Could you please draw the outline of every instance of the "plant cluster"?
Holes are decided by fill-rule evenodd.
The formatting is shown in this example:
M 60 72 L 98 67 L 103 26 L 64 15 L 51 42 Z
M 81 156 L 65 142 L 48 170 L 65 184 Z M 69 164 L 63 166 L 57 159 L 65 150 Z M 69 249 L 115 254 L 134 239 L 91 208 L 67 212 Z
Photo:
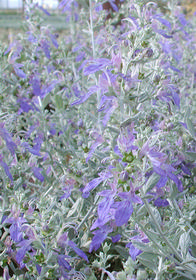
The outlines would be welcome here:
M 196 188 L 196 124 L 195 120 L 196 106 L 195 94 L 196 86 L 196 46 L 195 19 L 189 20 L 181 13 L 181 9 L 174 0 L 153 2 L 145 0 L 122 1 L 119 11 L 114 1 L 110 1 L 114 11 L 108 18 L 107 10 L 102 9 L 102 2 L 91 0 L 87 1 L 63 0 L 59 5 L 60 11 L 64 13 L 67 28 L 60 40 L 52 27 L 43 25 L 41 13 L 51 14 L 37 4 L 27 3 L 25 13 L 24 34 L 20 35 L 8 46 L 1 44 L 0 49 L 1 62 L 0 77 L 1 82 L 0 109 L 0 217 L 0 271 L 3 279 L 91 279 L 131 280 L 154 279 L 196 279 Z

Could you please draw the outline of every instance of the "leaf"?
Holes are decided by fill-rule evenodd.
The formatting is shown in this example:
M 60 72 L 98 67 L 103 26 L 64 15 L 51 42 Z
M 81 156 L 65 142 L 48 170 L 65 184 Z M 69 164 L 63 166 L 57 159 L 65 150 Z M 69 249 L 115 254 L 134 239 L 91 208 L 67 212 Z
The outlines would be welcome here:
M 188 158 L 190 160 L 196 161 L 196 153 L 194 152 L 185 152 L 185 154 Z
M 44 109 L 51 101 L 50 96 L 50 95 L 51 94 L 47 94 L 43 100 L 42 101 L 42 105 Z
M 160 226 L 162 223 L 162 221 L 161 216 L 157 208 L 151 206 L 151 209 L 154 215 L 156 220 L 159 224 Z
M 190 134 L 195 140 L 196 136 L 195 138 L 196 135 L 196 131 L 192 122 L 188 117 L 186 120 L 187 127 Z
M 153 248 L 151 243 L 146 243 L 139 241 L 137 241 L 133 239 L 131 241 L 134 246 L 135 247 L 143 252 L 152 253 L 153 253 Z
M 76 201 L 72 207 L 69 211 L 67 215 L 67 217 L 69 217 L 76 213 L 77 212 L 79 212 L 80 213 L 83 206 L 83 200 L 80 196 Z
M 125 248 L 119 245 L 117 245 L 116 244 L 115 249 L 123 258 L 127 259 L 129 256 L 129 254 L 127 248 Z
M 156 173 L 154 172 L 150 177 L 147 182 L 144 186 L 144 192 L 145 194 L 154 188 L 159 181 L 160 180 L 160 176 Z
M 190 236 L 188 232 L 184 232 L 180 237 L 179 242 L 179 246 L 181 250 L 181 254 L 185 257 L 186 257 L 188 250 L 190 246 Z
M 63 100 L 61 96 L 60 95 L 56 95 L 55 98 L 55 103 L 58 110 L 59 108 L 59 110 L 63 108 Z
M 158 266 L 158 254 L 144 252 L 140 254 L 137 258 L 143 265 L 154 271 L 156 271 Z

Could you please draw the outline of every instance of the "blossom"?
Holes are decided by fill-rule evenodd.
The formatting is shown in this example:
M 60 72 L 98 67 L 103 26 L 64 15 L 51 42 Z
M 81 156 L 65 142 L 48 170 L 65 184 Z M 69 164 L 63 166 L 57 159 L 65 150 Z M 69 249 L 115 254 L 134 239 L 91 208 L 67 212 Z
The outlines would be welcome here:
M 19 63 L 15 63 L 13 66 L 15 72 L 18 77 L 25 79 L 27 78 L 26 73 L 25 75 L 24 71 L 20 68 L 24 66 L 23 64 Z
M 103 69 L 112 64 L 112 63 L 109 59 L 105 58 L 100 58 L 96 59 L 87 61 L 87 63 L 88 65 L 84 68 L 83 73 L 85 76 L 88 75 L 95 73 L 98 71 Z
M 41 173 L 40 171 L 42 171 L 42 169 L 37 167 L 33 167 L 32 170 L 34 175 L 39 181 L 43 182 L 45 178 L 44 177 Z
M 112 242 L 115 243 L 119 241 L 121 239 L 121 235 L 119 234 L 116 235 L 111 237 L 112 238 Z
M 41 96 L 41 84 L 40 79 L 38 75 L 33 76 L 30 80 L 31 81 L 29 81 L 32 86 L 33 90 L 33 94 L 37 96 Z
M 162 17 L 164 15 L 160 14 L 156 14 L 152 17 L 155 19 L 159 21 L 159 22 L 167 27 L 168 27 L 169 30 L 173 29 L 172 28 L 171 23 L 169 21 Z
M 115 110 L 118 106 L 118 99 L 116 97 L 112 96 L 106 97 L 108 96 L 103 95 L 101 99 L 100 104 L 98 109 L 99 113 L 100 111 L 104 111 L 105 115 L 103 118 L 102 122 L 104 126 L 106 126 L 110 118 L 110 117 Z
M 17 246 L 21 247 L 17 250 L 16 256 L 16 260 L 21 267 L 23 267 L 24 263 L 23 265 L 23 262 L 22 262 L 25 256 L 26 252 L 30 250 L 31 248 L 31 246 L 30 246 L 32 242 L 32 240 L 27 240 L 26 239 L 22 240 L 21 242 L 19 242 Z
M 133 16 L 129 15 L 131 16 L 127 17 L 129 18 L 124 20 L 128 20 L 128 21 L 133 23 L 134 27 L 138 28 L 137 29 L 137 30 L 141 30 L 141 28 L 138 23 L 137 19 Z
M 131 181 L 130 182 L 130 191 L 128 192 L 123 192 L 118 194 L 119 197 L 123 199 L 122 201 L 118 201 L 114 203 L 114 207 L 116 208 L 115 215 L 115 219 L 117 227 L 118 226 L 122 226 L 122 225 L 127 223 L 130 217 L 133 212 L 133 207 L 132 203 L 137 203 L 141 204 L 143 203 L 140 197 L 135 194 L 135 190 L 133 185 Z
M 13 206 L 11 210 L 11 216 L 5 219 L 4 222 L 4 223 L 11 224 L 10 229 L 9 227 L 10 235 L 11 237 L 14 242 L 18 242 L 22 241 L 23 237 L 22 230 L 22 224 L 26 223 L 26 219 L 21 216 L 19 210 L 16 210 L 15 206 Z
M 20 104 L 20 110 L 19 108 L 18 114 L 22 114 L 20 113 L 26 112 L 26 113 L 30 111 L 30 110 L 34 111 L 37 110 L 36 106 L 33 104 L 32 104 L 31 100 L 29 100 L 26 98 L 20 98 L 16 101 Z
M 57 258 L 58 263 L 61 268 L 62 266 L 62 268 L 67 270 L 70 271 L 71 269 L 71 267 L 69 263 L 64 259 L 68 256 L 62 255 L 58 255 Z
M 154 201 L 154 205 L 158 207 L 165 207 L 169 205 L 169 203 L 167 199 L 163 199 L 159 197 L 160 198 L 158 198 Z
M 96 251 L 100 247 L 103 242 L 107 237 L 108 233 L 112 232 L 112 228 L 111 227 L 106 225 L 107 226 L 104 226 L 100 229 L 97 230 L 93 232 L 94 236 L 92 239 L 92 241 L 90 245 L 89 252 L 90 253 L 94 250 Z
M 104 70 L 102 74 L 99 77 L 99 87 L 101 91 L 102 95 L 103 94 L 107 92 L 113 87 L 114 90 L 118 89 L 118 84 L 116 79 L 117 77 L 118 76 L 112 73 L 111 72 L 111 71 L 107 69 L 108 70 Z
M 40 42 L 41 49 L 44 51 L 45 55 L 49 60 L 51 56 L 50 55 L 50 45 L 48 41 L 49 40 L 44 39 L 43 38 Z
M 90 87 L 87 93 L 83 95 L 77 100 L 72 103 L 71 102 L 71 106 L 78 105 L 84 103 L 90 96 L 96 92 L 97 92 L 98 88 L 98 86 L 93 86 L 91 87 Z
M 138 148 L 137 146 L 133 145 L 135 138 L 133 133 L 134 123 L 131 123 L 131 125 L 125 128 L 121 128 L 120 133 L 117 140 L 118 145 L 121 151 L 127 153 Z
M 63 248 L 65 248 L 67 246 L 71 247 L 75 252 L 76 254 L 88 262 L 88 259 L 86 255 L 82 250 L 77 247 L 77 246 L 73 241 L 69 240 L 68 239 L 68 234 L 66 232 L 64 233 L 59 236 L 58 235 L 57 244 Z
M 4 123 L 0 123 L 0 136 L 3 138 L 6 143 L 7 148 L 8 148 L 12 155 L 16 154 L 15 153 L 15 149 L 16 151 L 17 146 L 13 141 L 11 136 L 4 126 Z
M 24 142 L 20 145 L 23 147 L 27 150 L 32 154 L 34 155 L 41 156 L 40 151 L 40 147 L 36 145 L 33 147 L 30 146 L 28 142 Z
M 9 179 L 13 182 L 13 178 L 10 172 L 8 165 L 2 160 L 3 158 L 3 157 L 0 153 L 0 164 L 3 168 L 5 172 Z
M 90 158 L 91 158 L 97 147 L 103 143 L 104 141 L 103 137 L 102 136 L 98 134 L 94 142 L 91 146 L 90 150 L 86 159 L 86 162 L 88 162 Z
M 68 245 L 69 246 L 74 250 L 76 254 L 88 262 L 89 262 L 87 257 L 85 253 L 80 249 L 78 248 L 76 244 L 72 241 L 69 240 L 67 243 Z
M 114 204 L 116 209 L 115 215 L 115 219 L 116 225 L 120 227 L 121 226 L 127 223 L 130 217 L 133 212 L 133 207 L 131 201 L 128 199 L 124 199 L 123 201 L 117 202 Z
M 120 71 L 122 60 L 122 56 L 120 52 L 116 54 L 115 55 L 113 51 L 111 55 L 112 57 L 111 61 L 113 65 L 117 68 L 118 71 Z
M 112 177 L 113 176 L 111 172 L 109 171 L 103 171 L 98 174 L 99 176 L 100 177 L 96 178 L 91 181 L 84 187 L 83 191 L 83 195 L 88 196 L 90 191 L 95 188 L 102 182 Z
M 129 253 L 132 259 L 135 261 L 138 255 L 142 253 L 142 251 L 133 245 L 133 242 L 130 242 L 125 246 L 129 248 Z M 141 231 L 140 230 L 139 234 L 134 236 L 135 237 L 130 238 L 131 240 L 143 243 L 148 243 L 149 241 L 149 240 L 145 234 Z

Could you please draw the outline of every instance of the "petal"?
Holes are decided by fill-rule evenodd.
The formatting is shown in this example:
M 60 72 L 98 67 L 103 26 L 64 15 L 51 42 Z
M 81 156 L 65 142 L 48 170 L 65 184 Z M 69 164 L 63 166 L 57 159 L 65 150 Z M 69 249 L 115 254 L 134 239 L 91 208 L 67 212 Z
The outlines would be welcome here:
M 128 200 L 124 200 L 126 201 L 122 201 L 120 207 L 116 210 L 115 215 L 116 225 L 118 226 L 122 226 L 123 224 L 127 223 L 133 211 L 133 207 L 130 201 Z
M 85 253 L 80 249 L 79 249 L 73 241 L 68 241 L 68 245 L 75 251 L 75 253 L 88 262 L 89 262 L 87 257 Z

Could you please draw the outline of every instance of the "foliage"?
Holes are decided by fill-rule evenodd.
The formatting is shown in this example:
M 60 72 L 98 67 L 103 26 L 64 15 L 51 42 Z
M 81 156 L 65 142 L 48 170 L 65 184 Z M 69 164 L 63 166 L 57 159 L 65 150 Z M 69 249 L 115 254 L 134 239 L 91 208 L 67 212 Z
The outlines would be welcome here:
M 4 279 L 182 279 L 196 279 L 196 256 L 195 197 L 196 167 L 195 88 L 196 74 L 194 53 L 196 49 L 195 30 L 195 19 L 188 21 L 173 0 L 157 4 L 147 1 L 124 1 L 117 13 L 113 12 L 110 19 L 106 20 L 107 11 L 101 9 L 101 2 L 88 0 L 90 2 L 62 1 L 58 7 L 65 15 L 65 20 L 70 32 L 60 40 L 52 27 L 43 25 L 41 13 L 49 13 L 34 4 L 26 5 L 25 35 L 19 35 L 9 46 L 1 45 L 0 144 L 1 222 L 0 265 Z

